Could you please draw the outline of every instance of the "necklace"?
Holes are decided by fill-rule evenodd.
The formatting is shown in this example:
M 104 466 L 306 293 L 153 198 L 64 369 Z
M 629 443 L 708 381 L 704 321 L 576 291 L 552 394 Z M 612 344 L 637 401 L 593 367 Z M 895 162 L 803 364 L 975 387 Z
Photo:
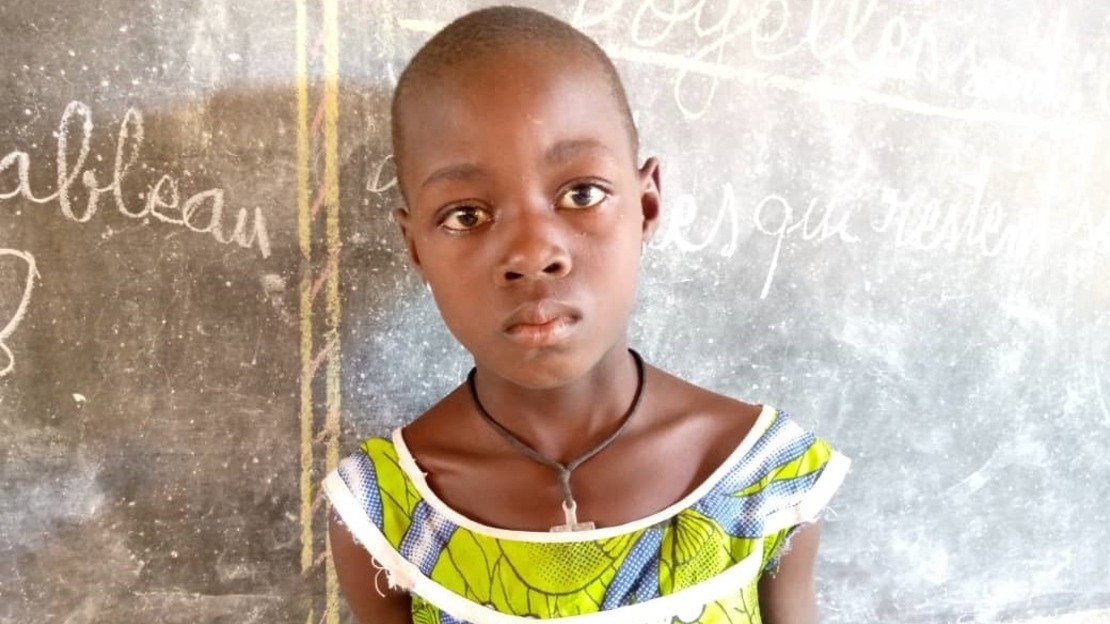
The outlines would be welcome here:
M 565 517 L 565 524 L 552 527 L 551 532 L 563 532 L 595 529 L 595 524 L 589 521 L 579 522 L 577 518 L 577 506 L 573 496 L 570 484 L 571 473 L 583 463 L 596 455 L 612 443 L 624 430 L 639 406 L 642 398 L 645 379 L 644 364 L 642 358 L 636 351 L 629 349 L 637 369 L 637 386 L 632 402 L 618 426 L 610 435 L 593 447 L 574 458 L 565 465 L 541 454 L 507 429 L 491 416 L 480 401 L 477 391 L 475 381 L 476 368 L 472 368 L 467 377 L 467 384 L 470 395 L 479 414 L 486 423 L 517 450 L 531 459 L 558 471 L 558 477 L 564 500 L 562 506 Z

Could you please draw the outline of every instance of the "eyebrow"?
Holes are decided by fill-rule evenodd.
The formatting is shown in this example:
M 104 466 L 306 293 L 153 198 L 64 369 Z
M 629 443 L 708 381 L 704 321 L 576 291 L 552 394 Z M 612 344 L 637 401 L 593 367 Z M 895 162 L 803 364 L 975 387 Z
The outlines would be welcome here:
M 458 181 L 471 179 L 487 175 L 486 171 L 476 165 L 469 163 L 461 163 L 459 164 L 449 165 L 436 170 L 425 179 L 420 188 L 425 188 L 432 184 L 444 181 Z
M 598 150 L 609 152 L 604 143 L 592 138 L 568 139 L 557 142 L 546 150 L 544 154 L 544 162 L 550 165 L 564 163 L 582 152 Z M 486 170 L 472 163 L 461 163 L 446 166 L 436 170 L 427 177 L 421 185 L 421 189 L 445 181 L 463 181 L 489 175 Z
M 586 138 L 582 139 L 569 139 L 560 141 L 548 148 L 544 155 L 544 159 L 547 164 L 559 164 L 571 159 L 583 151 L 590 151 L 599 150 L 608 152 L 609 150 L 605 144 L 593 138 Z

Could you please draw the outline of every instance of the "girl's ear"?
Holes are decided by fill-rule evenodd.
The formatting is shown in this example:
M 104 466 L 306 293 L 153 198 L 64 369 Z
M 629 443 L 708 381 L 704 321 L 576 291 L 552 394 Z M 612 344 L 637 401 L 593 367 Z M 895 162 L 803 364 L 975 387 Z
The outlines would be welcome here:
M 660 164 L 657 158 L 649 157 L 638 171 L 641 185 L 641 194 L 640 199 L 643 222 L 643 239 L 645 243 L 651 240 L 659 224 L 661 206 L 660 173 Z
M 422 267 L 418 251 L 415 244 L 414 237 L 410 223 L 411 216 L 407 209 L 402 208 L 398 208 L 393 211 L 392 216 L 393 220 L 398 224 L 411 262 L 415 270 L 423 277 Z

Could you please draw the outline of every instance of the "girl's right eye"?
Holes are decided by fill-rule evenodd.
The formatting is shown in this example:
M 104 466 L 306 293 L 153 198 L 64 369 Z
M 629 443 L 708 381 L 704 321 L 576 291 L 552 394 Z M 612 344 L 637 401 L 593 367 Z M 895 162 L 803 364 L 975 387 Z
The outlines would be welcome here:
M 440 220 L 440 225 L 450 231 L 455 232 L 465 232 L 480 227 L 493 219 L 490 213 L 481 207 L 468 205 L 451 208 L 444 213 Z

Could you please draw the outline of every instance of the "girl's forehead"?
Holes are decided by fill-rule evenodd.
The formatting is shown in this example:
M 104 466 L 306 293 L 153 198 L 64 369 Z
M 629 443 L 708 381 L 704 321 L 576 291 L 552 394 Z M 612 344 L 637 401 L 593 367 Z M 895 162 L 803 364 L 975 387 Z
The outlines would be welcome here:
M 447 114 L 464 117 L 473 122 L 488 119 L 498 122 L 508 121 L 507 114 L 536 122 L 574 117 L 573 113 L 589 111 L 598 114 L 619 110 L 604 77 L 596 66 L 577 55 L 560 56 L 551 52 L 510 48 L 499 54 L 488 54 L 457 65 L 447 70 L 431 85 L 422 105 L 413 109 L 435 119 Z
M 413 173 L 408 183 L 421 183 L 420 178 L 447 162 L 486 159 L 508 153 L 537 154 L 566 141 L 588 141 L 618 154 L 627 154 L 632 159 L 629 137 L 621 110 L 605 78 L 593 64 L 574 58 L 558 58 L 553 55 L 524 52 L 516 56 L 503 55 L 454 67 L 407 97 L 398 111 L 401 116 L 403 170 Z

